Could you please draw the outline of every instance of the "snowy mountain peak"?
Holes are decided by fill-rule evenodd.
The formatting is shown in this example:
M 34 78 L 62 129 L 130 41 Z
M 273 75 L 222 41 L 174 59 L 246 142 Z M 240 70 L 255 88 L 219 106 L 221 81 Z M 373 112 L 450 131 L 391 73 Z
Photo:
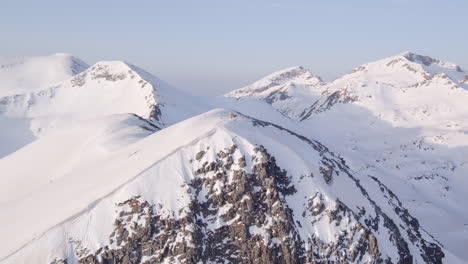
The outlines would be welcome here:
M 468 213 L 465 208 L 468 143 L 467 107 L 468 91 L 460 88 L 454 79 L 463 72 L 450 64 L 412 53 L 400 55 L 363 65 L 363 69 L 328 83 L 323 82 L 304 67 L 293 67 L 276 72 L 227 96 L 238 98 L 257 99 L 262 102 L 229 98 L 212 98 L 205 104 L 181 92 L 142 69 L 122 61 L 102 61 L 46 89 L 0 97 L 0 147 L 0 233 L 7 238 L 0 241 L 0 263 L 226 263 L 245 263 L 250 259 L 262 263 L 466 263 L 466 254 Z M 66 54 L 54 54 L 50 58 L 71 58 Z
M 147 72 L 137 67 L 122 61 L 102 61 L 96 63 L 84 71 L 55 86 L 43 90 L 0 97 L 0 113 L 7 116 L 32 118 L 48 116 L 67 116 L 71 118 L 87 119 L 110 115 L 131 113 L 150 120 L 160 127 L 175 123 L 195 114 L 202 112 L 200 104 L 187 95 Z
M 320 77 L 313 75 L 311 71 L 301 66 L 297 66 L 277 71 L 245 87 L 229 93 L 225 96 L 238 98 L 247 97 L 266 98 L 279 92 L 284 93 L 295 89 L 300 86 L 308 88 L 316 86 L 320 86 L 323 82 Z
M 126 79 L 128 77 L 134 79 L 136 75 L 132 68 L 134 68 L 131 65 L 122 61 L 100 61 L 91 66 L 87 71 L 82 74 L 85 75 L 90 75 L 92 79 L 103 79 L 107 81 L 117 81 Z
M 160 79 L 148 72 L 134 65 L 124 61 L 100 61 L 91 66 L 88 70 L 84 72 L 79 76 L 77 78 L 88 76 L 93 80 L 102 81 L 109 81 L 114 82 L 126 80 L 127 78 L 133 82 L 137 82 L 139 87 L 143 88 L 151 86 L 151 92 L 155 92 L 157 90 L 161 92 L 160 90 L 178 90 L 164 81 Z
M 467 96 L 461 91 L 468 90 L 468 74 L 455 64 L 444 62 L 440 60 L 410 52 L 406 52 L 401 54 L 365 64 L 356 68 L 353 72 L 328 83 L 324 83 L 314 76 L 307 70 L 302 67 L 291 68 L 276 72 L 248 86 L 227 94 L 228 97 L 261 100 L 271 105 L 281 113 L 293 119 L 300 120 L 308 119 L 314 114 L 325 112 L 337 105 L 355 103 L 359 105 L 372 106 L 373 111 L 379 112 L 383 110 L 392 112 L 395 105 L 403 105 L 407 108 L 426 109 L 428 104 L 434 105 L 434 95 L 438 94 L 439 102 L 436 104 L 441 104 L 441 98 L 452 102 L 454 97 Z M 406 117 L 406 119 L 414 121 L 414 117 Z M 433 112 L 441 113 L 434 108 Z M 428 117 L 417 117 L 426 120 Z
M 377 77 L 385 75 L 389 76 L 392 75 L 392 78 L 398 77 L 415 80 L 419 83 L 420 82 L 431 79 L 435 76 L 443 77 L 446 76 L 459 85 L 463 83 L 468 77 L 468 73 L 463 70 L 460 66 L 424 55 L 421 55 L 408 51 L 401 54 L 365 64 L 356 68 L 350 75 L 354 78 L 360 75 Z
M 319 85 L 322 81 L 320 77 L 314 75 L 310 70 L 305 68 L 302 66 L 297 66 L 295 67 L 287 68 L 273 73 L 265 77 L 250 86 L 255 86 L 259 87 L 263 85 L 272 83 L 277 84 L 282 84 L 294 82 L 302 82 L 312 84 Z
M 318 79 L 321 81 L 320 77 L 315 76 L 307 69 L 302 66 L 294 66 L 296 67 L 292 67 L 277 71 L 263 78 L 263 80 L 268 80 L 274 82 L 280 82 L 289 81 L 293 79 L 303 79 L 301 80 Z
M 57 180 L 50 181 L 51 170 L 46 166 L 22 167 L 19 175 L 0 178 L 1 184 L 11 179 L 18 186 L 29 186 L 15 193 L 0 184 L 0 201 L 11 201 L 1 208 L 5 216 L 0 219 L 0 232 L 13 239 L 4 242 L 0 250 L 0 260 L 9 263 L 28 263 L 32 259 L 42 263 L 125 263 L 126 259 L 137 259 L 132 263 L 219 263 L 226 258 L 234 263 L 244 263 L 246 258 L 257 259 L 262 263 L 313 263 L 317 260 L 331 260 L 337 263 L 390 263 L 442 263 L 445 253 L 443 248 L 406 208 L 397 195 L 376 177 L 360 175 L 348 168 L 344 161 L 319 142 L 277 125 L 223 109 L 216 109 L 171 126 L 125 146 L 94 163 L 90 161 L 75 163 L 73 169 L 53 171 Z M 55 144 L 47 153 L 59 158 L 61 164 L 69 164 L 74 152 L 96 155 L 93 145 L 67 145 Z M 0 166 L 2 170 L 29 158 L 30 154 L 42 149 L 35 144 L 15 154 Z M 40 142 L 62 140 L 68 144 L 67 135 L 55 135 Z M 41 217 L 19 217 L 25 212 Z M 9 228 L 8 223 L 14 223 L 21 230 Z M 39 176 L 34 178 L 35 184 L 30 184 L 33 172 Z M 89 135 L 81 141 L 89 142 Z M 56 159 L 43 161 L 58 163 Z M 66 155 L 60 155 L 66 146 Z

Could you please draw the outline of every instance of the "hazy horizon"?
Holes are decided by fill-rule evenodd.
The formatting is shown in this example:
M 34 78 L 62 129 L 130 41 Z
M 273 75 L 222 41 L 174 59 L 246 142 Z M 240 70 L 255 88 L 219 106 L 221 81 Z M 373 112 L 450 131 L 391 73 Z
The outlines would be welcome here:
M 266 0 L 227 2 L 208 0 L 194 2 L 186 1 L 145 1 L 137 3 L 115 1 L 110 4 L 102 2 L 81 1 L 79 6 L 70 7 L 67 3 L 55 1 L 7 1 L 2 8 L 0 17 L 4 42 L 0 49 L 0 54 L 25 56 L 44 55 L 62 52 L 72 54 L 90 64 L 102 60 L 124 60 L 145 69 L 181 89 L 197 95 L 217 95 L 242 87 L 274 71 L 293 66 L 304 66 L 325 80 L 332 80 L 348 72 L 361 64 L 410 51 L 458 64 L 463 68 L 468 69 L 468 54 L 466 50 L 468 39 L 466 32 L 465 19 L 468 2 L 459 0 L 441 3 L 434 0 L 425 1 L 419 0 L 412 1 L 396 0 L 381 3 L 365 0 L 350 3 L 343 1 L 290 1 Z

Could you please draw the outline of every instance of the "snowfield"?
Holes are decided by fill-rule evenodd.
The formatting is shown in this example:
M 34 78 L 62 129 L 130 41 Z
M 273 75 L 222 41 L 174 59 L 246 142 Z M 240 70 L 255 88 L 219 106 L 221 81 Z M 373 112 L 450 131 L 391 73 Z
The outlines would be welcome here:
M 248 86 L 217 98 L 198 98 L 184 93 L 137 67 L 120 61 L 100 62 L 90 66 L 67 54 L 28 58 L 0 58 L 0 85 L 0 172 L 0 263 L 240 263 L 255 259 L 263 263 L 312 263 L 326 261 L 341 263 L 466 263 L 468 259 L 465 247 L 468 243 L 468 211 L 464 204 L 467 199 L 468 111 L 464 103 L 468 100 L 468 74 L 458 66 L 428 57 L 408 52 L 361 66 L 350 73 L 328 84 L 301 66 L 276 72 Z M 43 78 L 42 69 L 50 74 Z

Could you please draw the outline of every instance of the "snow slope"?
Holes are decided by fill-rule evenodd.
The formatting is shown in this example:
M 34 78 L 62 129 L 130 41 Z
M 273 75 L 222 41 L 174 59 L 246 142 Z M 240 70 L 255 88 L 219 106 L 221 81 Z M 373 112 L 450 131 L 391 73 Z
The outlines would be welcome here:
M 82 72 L 88 68 L 87 64 L 79 59 L 68 54 L 59 53 L 49 56 L 24 57 L 6 56 L 0 56 L 0 101 L 2 101 L 0 108 L 4 107 L 4 101 L 9 95 L 19 99 L 20 94 L 38 92 L 57 85 L 66 80 Z M 7 116 L 0 113 L 0 126 L 2 129 L 0 132 L 0 158 L 5 156 L 30 143 L 37 138 L 36 132 L 31 127 L 31 118 L 24 116 Z
M 295 96 L 295 91 L 288 91 L 288 96 L 272 101 L 267 100 L 267 96 L 237 96 L 243 101 L 247 99 L 262 100 L 290 118 L 301 122 L 295 126 L 297 130 L 319 140 L 345 158 L 353 168 L 362 173 L 376 176 L 403 198 L 405 204 L 417 215 L 421 222 L 426 224 L 446 247 L 460 255 L 463 259 L 468 260 L 468 255 L 463 248 L 468 242 L 468 212 L 463 202 L 467 200 L 468 179 L 465 177 L 468 172 L 465 162 L 468 148 L 467 124 L 468 110 L 465 103 L 468 99 L 465 80 L 468 74 L 458 66 L 425 56 L 407 52 L 400 55 L 369 63 L 356 68 L 353 72 L 329 83 L 307 86 L 312 92 L 305 95 Z M 227 95 L 232 97 L 236 92 Z M 296 82 L 294 77 L 291 82 Z
M 46 160 L 65 149 L 79 149 L 85 159 L 70 163 L 65 160 L 75 160 L 72 153 L 60 156 L 61 164 L 71 164 L 51 175 L 47 161 L 41 161 L 28 168 L 22 168 L 18 181 L 29 181 L 32 173 L 37 178 L 34 190 L 9 190 L 1 183 L 1 193 L 7 193 L 0 204 L 3 215 L 0 224 L 2 234 L 13 239 L 2 241 L 0 254 L 4 263 L 56 262 L 65 260 L 69 263 L 111 258 L 115 260 L 123 252 L 142 261 L 185 262 L 190 258 L 206 262 L 223 259 L 240 260 L 251 248 L 242 248 L 243 244 L 283 252 L 279 255 L 258 255 L 262 258 L 299 261 L 323 258 L 342 260 L 344 255 L 353 262 L 384 260 L 438 261 L 443 257 L 451 261 L 459 261 L 449 252 L 443 252 L 437 241 L 419 225 L 386 187 L 372 177 L 352 175 L 344 163 L 324 146 L 281 127 L 244 116 L 238 113 L 219 109 L 184 121 L 103 155 L 85 137 L 71 145 L 51 143 L 69 138 L 66 134 L 45 137 L 0 161 L 0 171 L 24 162 L 31 154 L 44 149 L 41 145 L 54 145 L 44 156 Z M 207 246 L 224 247 L 223 254 L 203 251 Z M 198 248 L 201 252 L 177 251 L 180 247 Z M 170 243 L 158 249 L 164 237 Z M 296 245 L 294 250 L 280 248 L 288 245 Z M 141 236 L 157 237 L 153 240 L 142 240 Z M 149 253 L 145 251 L 146 246 L 155 248 Z M 222 243 L 215 237 L 216 232 L 221 236 Z M 232 250 L 230 257 L 224 254 L 226 250 Z M 150 223 L 158 228 L 148 230 Z M 15 229 L 7 225 L 15 221 Z M 329 253 L 338 244 L 340 249 Z M 25 212 L 36 217 L 24 217 Z M 236 235 L 242 241 L 231 240 Z M 128 247 L 135 247 L 133 252 L 128 252 Z M 246 252 L 232 251 L 236 247 Z M 253 206 L 252 210 L 246 210 L 247 206 Z M 23 186 L 19 182 L 13 186 Z
M 285 69 L 221 98 L 197 98 L 183 93 L 143 70 L 121 61 L 99 62 L 75 75 L 56 82 L 37 80 L 38 86 L 12 85 L 0 100 L 0 135 L 0 234 L 9 239 L 0 239 L 0 263 L 240 263 L 255 259 L 262 263 L 312 263 L 330 261 L 342 263 L 465 263 L 468 259 L 464 247 L 468 242 L 468 212 L 464 205 L 468 183 L 465 159 L 468 153 L 468 123 L 464 103 L 467 99 L 467 74 L 458 66 L 428 57 L 407 52 L 399 55 L 363 65 L 352 72 L 328 84 L 302 67 Z M 19 70 L 18 80 L 29 74 Z M 68 63 L 56 72 L 67 72 Z
M 55 123 L 54 119 L 61 120 L 80 121 L 110 115 L 132 113 L 149 120 L 160 128 L 177 122 L 206 111 L 203 101 L 182 92 L 143 70 L 129 64 L 119 61 L 110 61 L 106 62 L 99 62 L 80 73 L 52 86 L 42 90 L 0 97 L 0 125 L 9 129 L 0 133 L 0 143 L 5 146 L 0 151 L 0 158 L 30 143 L 53 126 L 46 122 Z M 18 76 L 24 76 L 33 82 L 33 76 L 23 73 Z M 65 65 L 54 65 L 64 71 L 68 69 Z M 37 83 L 47 85 L 38 78 Z M 22 90 L 21 85 L 12 90 Z M 41 122 L 32 122 L 36 119 L 41 119 Z M 31 67 L 41 67 L 33 63 Z M 49 71 L 56 71 L 52 67 Z
M 126 113 L 133 113 L 145 118 L 150 119 L 162 126 L 174 123 L 201 112 L 203 108 L 197 105 L 194 99 L 148 73 L 132 65 L 119 61 L 109 61 L 107 62 L 99 62 L 90 67 L 85 71 L 72 77 L 58 85 L 41 91 L 14 95 L 0 98 L 0 113 L 7 116 L 36 117 L 58 115 L 73 118 L 89 118 L 106 115 Z

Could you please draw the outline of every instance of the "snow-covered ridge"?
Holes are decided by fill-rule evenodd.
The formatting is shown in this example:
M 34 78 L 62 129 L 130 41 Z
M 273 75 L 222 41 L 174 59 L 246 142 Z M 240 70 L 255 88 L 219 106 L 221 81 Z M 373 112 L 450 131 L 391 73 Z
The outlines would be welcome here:
M 313 75 L 311 71 L 301 66 L 289 68 L 275 72 L 248 86 L 231 92 L 226 95 L 232 97 L 239 98 L 247 96 L 251 96 L 257 98 L 261 97 L 265 97 L 279 90 L 286 91 L 288 86 L 299 84 L 315 86 L 313 85 L 319 85 L 323 82 L 320 77 Z
M 25 117 L 30 118 L 55 115 L 83 118 L 90 118 L 115 114 L 132 113 L 153 121 L 161 126 L 172 124 L 198 113 L 200 108 L 192 98 L 143 70 L 121 61 L 98 62 L 84 71 L 72 77 L 58 85 L 42 91 L 14 95 L 0 98 L 0 113 L 8 116 Z
M 406 52 L 399 55 L 387 58 L 359 66 L 350 74 L 351 78 L 355 78 L 362 75 L 381 77 L 385 74 L 392 75 L 397 78 L 394 83 L 399 84 L 398 82 L 405 81 L 412 81 L 421 82 L 425 80 L 430 79 L 438 75 L 444 75 L 449 77 L 455 83 L 460 84 L 468 75 L 461 67 L 455 64 L 441 61 L 428 56 L 420 55 L 410 52 Z M 391 80 L 385 80 L 389 82 Z
M 461 67 L 455 64 L 441 61 L 442 60 L 435 59 L 428 56 L 420 55 L 409 52 L 407 52 L 402 55 L 410 61 L 420 63 L 427 67 L 431 66 L 436 65 L 442 68 L 445 68 L 449 70 L 453 70 L 460 73 L 466 73 Z
M 291 68 L 276 72 L 246 87 L 230 92 L 225 96 L 241 99 L 250 99 L 263 100 L 288 117 L 298 120 L 308 119 L 312 113 L 318 113 L 326 111 L 338 103 L 353 103 L 373 98 L 380 97 L 384 88 L 386 94 L 392 94 L 385 97 L 402 97 L 409 89 L 414 88 L 413 92 L 419 92 L 419 88 L 437 86 L 441 93 L 448 94 L 450 90 L 467 89 L 466 80 L 468 80 L 468 73 L 455 64 L 445 62 L 425 56 L 419 55 L 409 52 L 359 66 L 350 73 L 329 83 L 322 82 L 318 77 L 314 77 L 310 72 L 302 67 Z M 428 97 L 434 96 L 426 91 Z M 379 104 L 388 104 L 384 100 Z
M 0 152 L 0 158 L 13 152 L 30 143 L 50 129 L 57 120 L 69 120 L 70 124 L 114 115 L 131 114 L 147 120 L 160 128 L 171 125 L 207 110 L 204 102 L 180 91 L 149 73 L 133 65 L 120 61 L 103 61 L 98 62 L 82 71 L 76 70 L 58 83 L 53 83 L 52 87 L 45 87 L 41 90 L 32 89 L 22 93 L 4 96 L 0 96 L 0 126 L 10 128 L 3 130 L 0 134 L 0 145 L 4 146 Z M 62 64 L 64 58 L 68 62 L 76 60 L 71 55 L 60 54 L 43 58 L 48 63 L 32 64 L 39 74 L 43 65 L 48 72 L 58 68 L 65 72 L 69 70 L 69 64 Z M 17 71 L 18 79 L 29 79 L 36 81 L 30 73 Z M 23 59 L 14 58 L 8 60 L 12 66 L 15 61 L 18 65 Z M 0 78 L 0 90 L 9 88 L 2 86 L 2 78 Z M 9 89 L 8 91 L 18 91 L 18 89 Z M 44 85 L 51 83 L 47 81 Z M 40 118 L 40 122 L 35 121 Z
M 467 198 L 468 115 L 464 71 L 451 64 L 419 55 L 406 53 L 363 65 L 353 72 L 326 84 L 304 67 L 295 67 L 274 73 L 251 85 L 230 93 L 228 97 L 203 100 L 184 94 L 151 74 L 128 63 L 117 61 L 101 61 L 49 88 L 0 97 L 0 127 L 0 170 L 0 234 L 10 239 L 0 240 L 0 263 L 7 263 L 162 263 L 198 263 L 243 262 L 247 259 L 257 259 L 264 263 L 309 263 L 331 261 L 338 263 L 465 263 L 466 253 L 468 213 L 465 203 Z
M 298 128 L 310 137 L 318 139 L 332 149 L 339 153 L 359 171 L 369 175 L 379 175 L 380 180 L 391 186 L 397 194 L 405 196 L 405 203 L 419 216 L 420 221 L 436 232 L 441 242 L 458 254 L 464 259 L 468 259 L 468 255 L 458 246 L 468 243 L 467 236 L 468 211 L 462 201 L 467 201 L 466 189 L 468 184 L 465 176 L 468 172 L 465 162 L 468 151 L 468 109 L 465 104 L 468 100 L 467 72 L 456 65 L 426 56 L 407 52 L 398 55 L 361 65 L 352 72 L 324 85 L 310 87 L 311 92 L 295 95 L 290 89 L 286 95 L 270 101 L 268 97 L 245 96 L 239 98 L 263 101 L 290 119 L 300 121 Z M 441 227 L 440 222 L 449 222 L 445 227 Z
M 20 194 L 7 204 L 1 204 L 6 217 L 0 219 L 1 232 L 13 238 L 1 247 L 0 257 L 7 263 L 26 263 L 33 260 L 44 262 L 62 261 L 91 263 L 98 259 L 122 259 L 133 256 L 141 262 L 187 262 L 191 259 L 207 262 L 225 259 L 240 260 L 247 255 L 252 258 L 259 252 L 257 257 L 267 262 L 281 261 L 302 262 L 325 259 L 341 262 L 347 260 L 354 263 L 389 261 L 422 261 L 438 263 L 445 257 L 455 260 L 412 216 L 390 190 L 376 178 L 355 176 L 341 159 L 321 144 L 279 126 L 227 110 L 217 109 L 167 128 L 107 155 L 83 162 L 48 181 L 45 166 L 24 169 L 15 181 L 27 181 L 32 170 L 43 184 L 26 194 Z M 24 160 L 42 142 L 26 148 L 0 164 L 0 170 L 13 159 Z M 17 218 L 16 226 L 22 228 L 20 233 L 5 225 Z M 18 214 L 26 211 L 41 218 L 18 218 Z M 80 151 L 93 152 L 93 145 L 89 144 Z M 51 154 L 66 146 L 54 145 L 59 149 L 51 149 Z M 205 251 L 206 247 L 223 249 L 214 251 Z M 198 250 L 177 250 L 177 248 L 195 248 Z
M 289 116 L 296 116 L 300 114 L 296 109 L 309 107 L 308 103 L 304 104 L 303 97 L 309 98 L 310 97 L 319 96 L 326 91 L 322 88 L 324 84 L 320 77 L 313 75 L 311 71 L 301 66 L 290 68 L 275 72 L 243 88 L 230 92 L 225 96 L 241 99 L 249 98 L 263 100 L 268 103 L 276 106 L 282 114 Z

